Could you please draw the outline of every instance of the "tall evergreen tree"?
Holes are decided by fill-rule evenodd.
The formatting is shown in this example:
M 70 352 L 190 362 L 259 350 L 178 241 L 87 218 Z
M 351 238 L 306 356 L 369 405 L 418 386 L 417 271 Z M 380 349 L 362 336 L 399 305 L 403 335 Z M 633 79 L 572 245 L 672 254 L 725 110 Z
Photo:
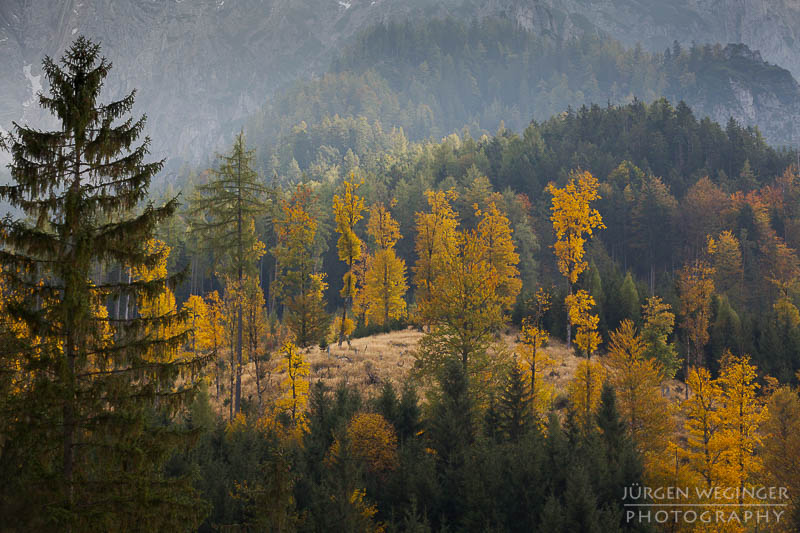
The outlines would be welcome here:
M 0 492 L 4 508 L 0 514 L 0 529 L 85 531 L 90 530 L 171 530 L 195 526 L 203 511 L 186 480 L 164 478 L 162 467 L 175 442 L 173 431 L 153 422 L 155 412 L 167 420 L 192 396 L 195 387 L 188 375 L 200 367 L 201 359 L 175 359 L 176 350 L 187 340 L 186 327 L 153 339 L 147 331 L 181 323 L 184 318 L 172 309 L 145 317 L 110 320 L 103 304 L 106 298 L 131 295 L 141 300 L 159 297 L 173 281 L 160 275 L 126 284 L 91 278 L 98 267 L 114 263 L 130 268 L 155 267 L 161 253 L 146 246 L 157 226 L 176 210 L 176 198 L 157 208 L 151 203 L 132 215 L 146 197 L 151 180 L 164 161 L 145 163 L 150 140 L 135 146 L 146 120 L 129 118 L 136 92 L 106 104 L 97 101 L 112 64 L 100 56 L 100 46 L 80 36 L 57 63 L 46 56 L 42 66 L 51 91 L 38 97 L 41 106 L 55 115 L 61 126 L 52 132 L 15 124 L 11 134 L 2 139 L 2 147 L 11 152 L 11 184 L 0 187 L 0 197 L 26 215 L 22 220 L 7 216 L 2 223 L 2 284 L 20 297 L 6 309 L 13 320 L 28 327 L 32 349 L 17 353 L 3 352 L 0 357 L 17 357 L 17 387 L 1 415 L 5 444 L 0 461 L 19 459 L 10 469 L 14 479 L 27 480 Z
M 612 326 L 617 328 L 623 319 L 630 319 L 638 323 L 640 316 L 640 307 L 639 294 L 630 272 L 627 272 L 620 288 L 619 301 L 620 307 L 619 312 L 620 322 Z
M 246 274 L 255 274 L 256 263 L 265 252 L 265 246 L 258 241 L 253 223 L 255 219 L 266 212 L 269 189 L 262 183 L 256 171 L 252 168 L 255 158 L 255 150 L 247 150 L 244 133 L 240 131 L 229 153 L 217 155 L 220 162 L 219 169 L 210 169 L 213 177 L 207 184 L 198 185 L 192 198 L 190 212 L 193 218 L 193 231 L 201 235 L 207 246 L 213 249 L 216 257 L 222 257 L 222 271 L 237 281 L 240 287 Z M 241 372 L 244 334 L 243 305 L 241 301 L 237 304 L 236 319 L 236 358 L 238 367 L 236 372 L 234 413 L 240 412 L 241 394 Z
M 506 380 L 505 387 L 499 396 L 499 425 L 505 437 L 512 441 L 517 441 L 530 429 L 532 420 L 530 406 L 530 394 L 526 377 L 518 363 L 514 360 Z

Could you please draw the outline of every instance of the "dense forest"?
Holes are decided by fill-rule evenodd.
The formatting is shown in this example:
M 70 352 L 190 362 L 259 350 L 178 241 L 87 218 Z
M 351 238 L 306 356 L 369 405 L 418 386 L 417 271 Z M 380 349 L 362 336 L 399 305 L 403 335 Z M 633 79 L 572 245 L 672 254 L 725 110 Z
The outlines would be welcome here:
M 677 43 L 662 53 L 649 53 L 639 47 L 627 48 L 611 38 L 588 33 L 574 39 L 561 41 L 528 32 L 510 20 L 489 18 L 469 24 L 452 19 L 393 23 L 368 29 L 335 59 L 330 71 L 278 94 L 248 122 L 248 130 L 254 143 L 267 147 L 302 121 L 317 123 L 327 116 L 365 116 L 369 122 L 401 127 L 410 139 L 438 138 L 467 125 L 474 134 L 494 132 L 501 120 L 513 131 L 522 131 L 532 119 L 543 121 L 566 110 L 568 106 L 628 104 L 636 98 L 648 102 L 664 96 L 673 102 L 686 101 L 701 116 L 711 115 L 724 122 L 733 111 L 756 121 L 770 142 L 785 144 L 795 140 L 794 114 L 800 90 L 789 71 L 764 62 L 744 45 L 696 45 L 687 49 Z M 746 109 L 736 89 L 749 93 L 751 109 Z M 759 115 L 765 102 L 777 107 L 774 113 Z
M 479 29 L 491 46 L 469 37 L 477 25 L 452 31 L 453 22 L 390 26 L 364 35 L 327 75 L 256 118 L 208 169 L 192 169 L 185 182 L 150 187 L 164 162 L 150 161 L 144 119 L 132 115 L 135 93 L 109 103 L 101 88 L 111 68 L 97 45 L 80 36 L 60 61 L 43 61 L 48 90 L 37 102 L 60 123 L 52 132 L 17 123 L 0 145 L 11 156 L 11 184 L 0 186 L 0 196 L 20 213 L 2 220 L 0 336 L 0 529 L 10 531 L 699 531 L 796 531 L 800 525 L 800 283 L 800 177 L 794 152 L 770 147 L 757 129 L 698 117 L 680 98 L 720 60 L 733 57 L 721 47 L 677 49 L 653 56 L 589 37 L 556 49 L 491 20 Z M 692 490 L 692 515 L 642 515 L 637 505 L 670 504 L 669 495 L 633 493 L 640 487 L 735 488 L 722 513 L 718 497 Z M 593 85 L 619 91 L 620 104 L 586 91 L 586 107 L 559 108 L 563 92 Z M 557 81 L 539 78 L 549 62 L 567 62 L 576 72 Z M 499 102 L 483 116 L 470 114 L 477 97 Z M 474 67 L 474 84 L 466 87 L 450 75 Z M 356 380 L 342 370 L 357 359 L 364 367 Z M 422 77 L 437 76 L 441 94 L 430 92 Z M 746 505 L 777 505 L 759 518 Z M 513 127 L 484 132 L 504 116 Z M 399 357 L 393 375 L 382 370 L 389 357 Z M 678 103 L 652 96 L 673 90 Z M 757 488 L 783 487 L 777 498 Z M 533 101 L 552 94 L 548 108 Z M 464 50 L 456 66 L 450 50 Z M 374 60 L 396 52 L 398 61 Z M 533 107 L 511 109 L 514 99 Z

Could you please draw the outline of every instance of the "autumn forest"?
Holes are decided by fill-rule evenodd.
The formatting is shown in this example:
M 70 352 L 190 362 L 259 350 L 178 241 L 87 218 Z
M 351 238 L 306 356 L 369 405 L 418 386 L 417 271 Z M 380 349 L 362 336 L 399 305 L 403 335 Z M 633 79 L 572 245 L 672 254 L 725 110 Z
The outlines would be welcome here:
M 661 99 L 563 109 L 516 132 L 501 124 L 491 136 L 467 125 L 444 136 L 410 134 L 378 108 L 374 114 L 325 112 L 324 91 L 289 94 L 291 125 L 266 132 L 269 113 L 252 119 L 207 166 L 186 165 L 166 180 L 147 135 L 148 110 L 135 106 L 135 91 L 114 100 L 102 89 L 113 67 L 98 44 L 79 36 L 59 59 L 44 58 L 45 89 L 35 101 L 57 125 L 17 124 L 0 138 L 0 147 L 10 158 L 8 182 L 0 186 L 5 215 L 0 232 L 0 531 L 336 531 L 349 532 L 508 531 L 577 532 L 656 531 L 799 531 L 800 525 L 800 177 L 796 152 L 768 145 L 758 128 L 696 116 L 688 104 Z M 370 80 L 338 78 L 320 84 L 351 83 L 362 96 Z M 427 114 L 393 110 L 422 130 Z

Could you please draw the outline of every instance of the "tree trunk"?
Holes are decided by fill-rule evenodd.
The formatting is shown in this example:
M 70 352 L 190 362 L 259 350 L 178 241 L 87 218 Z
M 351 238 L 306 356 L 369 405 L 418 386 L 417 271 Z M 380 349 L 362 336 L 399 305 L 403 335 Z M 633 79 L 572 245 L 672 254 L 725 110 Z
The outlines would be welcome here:
M 240 302 L 238 312 L 237 354 L 235 368 L 235 412 L 238 414 L 241 408 L 241 378 L 243 362 L 242 350 L 243 336 L 243 324 L 241 304 Z
M 534 346 L 533 351 L 531 365 L 531 396 L 532 400 L 535 399 L 535 385 L 536 363 L 536 346 Z
M 114 318 L 119 320 L 120 316 L 120 306 L 122 298 L 118 296 L 115 303 L 115 311 Z M 118 284 L 122 284 L 123 267 L 120 263 L 119 267 L 118 278 Z
M 238 290 L 240 291 L 237 315 L 237 340 L 236 355 L 237 359 L 235 372 L 236 376 L 235 391 L 235 411 L 238 415 L 240 411 L 241 393 L 241 370 L 243 362 L 242 352 L 243 336 L 243 322 L 241 296 L 243 273 L 243 238 L 242 227 L 243 223 L 242 202 L 242 191 L 241 174 L 242 162 L 241 160 L 242 154 L 240 149 L 239 156 L 239 160 L 237 168 L 238 176 L 238 207 L 237 225 L 238 247 L 238 279 L 239 285 Z
M 567 350 L 571 349 L 571 323 L 569 315 L 569 311 L 567 308 L 567 319 L 566 336 Z M 570 297 L 572 294 L 572 284 L 568 282 L 569 291 L 568 293 Z
M 234 385 L 235 377 L 234 379 L 235 369 L 235 358 L 233 353 L 230 358 L 230 363 L 229 384 L 230 388 L 229 393 L 230 400 L 229 405 L 229 418 L 232 423 L 234 417 L 235 389 Z
M 72 333 L 68 330 L 66 339 L 67 343 L 66 349 L 67 367 L 67 387 L 66 396 L 63 408 L 63 474 L 67 492 L 66 495 L 66 505 L 69 512 L 72 510 L 74 489 L 73 488 L 73 457 L 75 418 L 74 408 L 75 392 L 75 364 L 74 341 Z
M 345 325 L 347 315 L 348 299 L 350 298 L 345 298 L 344 306 L 343 307 L 342 318 L 340 326 L 339 336 L 338 343 L 339 348 L 341 348 L 345 335 L 346 323 Z
M 384 330 L 389 333 L 389 326 L 390 298 L 388 278 L 388 263 L 385 262 L 384 267 L 383 285 L 384 289 Z

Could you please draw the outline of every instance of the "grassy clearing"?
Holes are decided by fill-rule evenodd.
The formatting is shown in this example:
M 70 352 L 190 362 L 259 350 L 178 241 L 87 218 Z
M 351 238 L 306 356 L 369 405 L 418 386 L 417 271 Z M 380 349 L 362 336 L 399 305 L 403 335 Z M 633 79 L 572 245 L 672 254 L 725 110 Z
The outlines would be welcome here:
M 344 342 L 340 348 L 336 343 L 325 350 L 315 347 L 305 350 L 305 356 L 310 368 L 309 380 L 313 383 L 320 381 L 332 388 L 342 382 L 358 389 L 365 398 L 376 395 L 387 380 L 395 384 L 401 383 L 412 369 L 415 361 L 413 352 L 424 333 L 412 328 L 355 339 L 348 344 Z M 556 363 L 544 377 L 545 381 L 554 386 L 556 396 L 566 394 L 568 384 L 572 380 L 580 359 L 562 341 L 554 340 L 543 350 Z M 286 375 L 276 371 L 279 363 L 277 358 L 267 363 L 268 372 L 262 387 L 265 391 L 263 396 L 265 401 L 280 395 L 280 385 Z M 243 374 L 243 397 L 255 402 L 257 398 L 254 364 L 248 363 Z M 669 380 L 662 383 L 662 394 L 672 402 L 684 399 L 685 387 L 681 381 Z M 227 414 L 227 378 L 219 400 L 214 401 L 216 409 L 223 414 Z M 511 349 L 517 344 L 517 332 L 512 330 L 502 338 Z M 212 397 L 215 388 L 212 383 Z

